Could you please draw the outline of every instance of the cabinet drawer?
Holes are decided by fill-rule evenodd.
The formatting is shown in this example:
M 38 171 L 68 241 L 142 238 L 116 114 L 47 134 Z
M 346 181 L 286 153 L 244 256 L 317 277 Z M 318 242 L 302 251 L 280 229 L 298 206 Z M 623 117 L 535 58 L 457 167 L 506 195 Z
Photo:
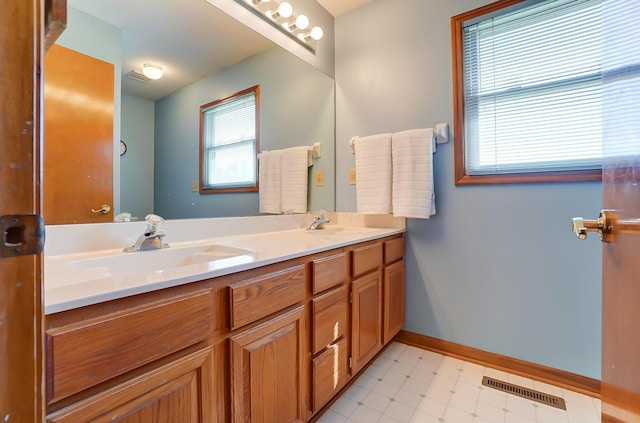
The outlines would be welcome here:
M 153 303 L 57 328 L 49 329 L 46 333 L 47 367 L 47 401 L 51 403 L 76 393 L 204 340 L 212 334 L 213 303 L 210 289 Z
M 313 401 L 313 412 L 317 411 L 325 405 L 344 385 L 348 378 L 348 351 L 346 338 L 344 338 L 332 345 L 320 355 L 314 359 L 312 365 L 313 391 L 312 395 Z
M 316 298 L 312 299 L 313 341 L 313 354 L 315 354 L 344 335 L 346 334 L 347 327 L 348 307 L 348 297 L 346 285 L 326 293 Z
M 313 270 L 312 285 L 312 293 L 315 294 L 340 284 L 344 283 L 347 277 L 347 257 L 345 252 L 340 254 L 320 259 L 313 260 L 312 265 Z
M 405 237 L 400 237 L 384 242 L 384 261 L 385 265 L 393 262 L 398 260 L 404 256 Z
M 236 283 L 230 285 L 231 315 L 231 330 L 235 329 L 260 319 L 302 301 L 305 297 L 306 285 L 305 265 L 299 265 L 287 269 Z
M 373 244 L 353 250 L 352 255 L 352 276 L 357 277 L 369 271 L 376 269 L 383 261 L 383 246 L 381 242 L 376 244 Z

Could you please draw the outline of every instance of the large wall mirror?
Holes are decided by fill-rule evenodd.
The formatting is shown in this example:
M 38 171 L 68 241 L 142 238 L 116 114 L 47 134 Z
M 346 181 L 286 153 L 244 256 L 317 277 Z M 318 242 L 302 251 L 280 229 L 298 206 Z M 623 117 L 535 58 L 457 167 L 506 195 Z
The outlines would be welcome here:
M 335 210 L 335 88 L 333 79 L 233 19 L 204 0 L 170 0 L 163 2 L 148 0 L 68 0 L 68 27 L 57 42 L 60 46 L 114 65 L 113 149 L 108 152 L 113 158 L 113 197 L 110 201 L 112 209 L 102 221 L 112 221 L 115 213 L 126 212 L 140 219 L 152 212 L 169 219 L 258 215 L 258 193 L 198 194 L 197 189 L 199 162 L 199 106 L 256 85 L 261 89 L 260 150 L 273 150 L 321 142 L 321 158 L 315 159 L 309 175 L 309 210 Z M 159 64 L 165 75 L 159 80 L 143 82 L 136 78 L 145 63 Z M 54 148 L 45 124 L 45 197 L 56 190 L 56 186 L 47 186 L 47 156 Z M 62 157 L 49 165 L 63 172 L 75 165 Z M 57 196 L 54 208 L 73 208 L 74 204 L 62 201 Z M 318 170 L 324 173 L 324 182 L 318 186 L 313 176 Z M 92 186 L 96 181 L 78 180 L 69 183 Z M 48 76 L 45 66 L 45 97 Z M 126 145 L 121 156 L 120 140 Z M 69 116 L 68 124 L 74 126 L 73 116 Z M 68 190 L 79 192 L 79 188 L 67 186 Z M 69 220 L 47 224 L 76 222 Z M 94 108 L 85 104 L 84 109 Z

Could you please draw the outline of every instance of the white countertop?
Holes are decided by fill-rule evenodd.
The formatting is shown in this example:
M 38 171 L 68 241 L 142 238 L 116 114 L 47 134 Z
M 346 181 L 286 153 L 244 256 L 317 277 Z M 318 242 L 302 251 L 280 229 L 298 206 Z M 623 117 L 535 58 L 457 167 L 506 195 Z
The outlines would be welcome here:
M 45 315 L 84 306 L 233 273 L 356 243 L 404 232 L 404 221 L 369 216 L 337 213 L 331 215 L 333 224 L 328 224 L 324 230 L 308 231 L 304 229 L 314 216 L 298 217 L 283 224 L 286 218 L 272 217 L 241 218 L 239 224 L 235 218 L 179 221 L 172 225 L 167 221 L 167 233 L 180 229 L 182 237 L 174 236 L 175 243 L 168 234 L 165 239 L 172 247 L 165 249 L 124 253 L 121 249 L 135 239 L 143 223 L 126 227 L 121 224 L 104 224 L 100 226 L 80 225 L 47 228 L 47 243 L 52 236 L 51 246 L 45 248 Z M 85 236 L 102 240 L 104 244 L 118 248 L 101 249 L 89 248 Z M 132 232 L 125 241 L 104 234 L 113 235 L 114 230 Z M 204 228 L 216 225 L 219 236 L 210 236 Z M 259 222 L 260 231 L 251 227 L 254 222 Z M 235 224 L 245 229 L 241 230 L 228 229 Z M 199 228 L 201 233 L 198 238 L 194 234 Z M 183 234 L 193 231 L 188 237 Z M 75 237 L 70 242 L 69 234 Z

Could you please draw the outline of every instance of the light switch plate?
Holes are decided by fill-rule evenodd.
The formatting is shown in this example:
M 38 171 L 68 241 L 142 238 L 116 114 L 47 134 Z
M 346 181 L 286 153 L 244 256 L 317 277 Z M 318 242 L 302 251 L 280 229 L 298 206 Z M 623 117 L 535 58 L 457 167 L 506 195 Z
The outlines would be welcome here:
M 198 192 L 199 190 L 198 181 L 193 181 L 191 186 L 192 192 Z
M 317 170 L 315 174 L 315 186 L 323 186 L 324 184 L 324 174 L 323 170 Z
M 349 171 L 349 184 L 351 185 L 355 185 L 356 183 L 356 169 L 354 168 L 350 168 Z

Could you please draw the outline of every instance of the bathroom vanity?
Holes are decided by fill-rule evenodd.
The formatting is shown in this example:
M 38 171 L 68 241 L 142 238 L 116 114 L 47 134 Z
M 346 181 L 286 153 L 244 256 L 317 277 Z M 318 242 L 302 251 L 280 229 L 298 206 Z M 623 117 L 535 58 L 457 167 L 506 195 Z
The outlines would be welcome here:
M 175 284 L 147 282 L 130 296 L 131 287 L 121 287 L 114 293 L 90 294 L 91 288 L 75 280 L 72 285 L 52 289 L 75 291 L 73 301 L 61 302 L 60 291 L 45 317 L 46 341 L 47 422 L 119 421 L 230 422 L 298 422 L 311 420 L 400 330 L 404 321 L 404 227 L 376 228 L 328 225 L 326 230 L 306 231 L 302 228 L 229 237 L 215 243 L 251 252 L 254 259 L 198 273 L 195 281 L 174 273 Z M 111 283 L 127 283 L 127 276 L 112 278 Z M 194 271 L 203 269 L 203 263 L 186 266 Z M 81 291 L 89 293 L 83 305 Z M 87 258 L 73 256 L 73 263 Z M 159 273 L 145 270 L 145 277 Z M 147 256 L 156 252 L 135 252 Z

